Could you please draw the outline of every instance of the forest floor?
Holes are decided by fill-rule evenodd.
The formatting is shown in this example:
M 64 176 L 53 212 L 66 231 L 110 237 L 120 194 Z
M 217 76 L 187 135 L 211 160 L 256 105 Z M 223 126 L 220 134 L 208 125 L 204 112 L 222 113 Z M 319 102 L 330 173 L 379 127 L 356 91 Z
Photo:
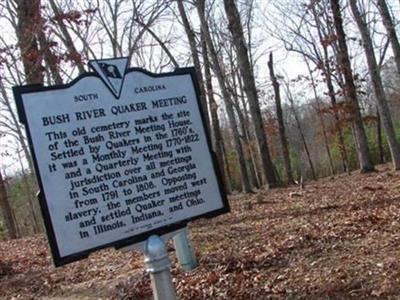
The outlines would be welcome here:
M 355 172 L 351 175 L 342 175 L 308 183 L 302 191 L 297 187 L 261 191 L 251 196 L 237 195 L 230 198 L 232 212 L 210 220 L 200 220 L 190 224 L 192 239 L 200 266 L 191 272 L 185 272 L 179 268 L 172 247 L 168 247 L 172 262 L 172 275 L 179 299 L 396 299 L 400 299 L 400 172 L 390 171 L 389 166 L 381 166 L 378 173 L 361 175 Z M 110 249 L 96 252 L 87 259 L 54 269 L 44 235 L 0 242 L 0 299 L 151 299 L 150 281 L 143 268 L 143 256 L 136 252 L 123 252 Z

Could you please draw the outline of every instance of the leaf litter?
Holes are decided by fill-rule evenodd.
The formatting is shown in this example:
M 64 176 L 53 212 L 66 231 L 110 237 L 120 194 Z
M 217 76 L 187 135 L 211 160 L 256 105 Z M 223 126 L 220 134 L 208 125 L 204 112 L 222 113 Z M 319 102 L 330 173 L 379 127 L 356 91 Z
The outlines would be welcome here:
M 233 212 L 210 220 L 199 220 L 190 224 L 191 237 L 199 264 L 195 270 L 186 273 L 179 267 L 172 246 L 168 245 L 172 266 L 171 271 L 179 299 L 378 299 L 400 299 L 400 173 L 381 166 L 378 173 L 343 175 L 308 183 L 302 191 L 297 186 L 268 190 L 261 190 L 251 195 L 236 195 L 229 198 Z M 43 235 L 0 242 L 0 299 L 152 299 L 150 280 L 144 269 L 143 258 L 139 252 L 131 251 L 125 252 L 108 249 L 96 252 L 87 259 L 58 268 L 53 267 L 46 239 Z

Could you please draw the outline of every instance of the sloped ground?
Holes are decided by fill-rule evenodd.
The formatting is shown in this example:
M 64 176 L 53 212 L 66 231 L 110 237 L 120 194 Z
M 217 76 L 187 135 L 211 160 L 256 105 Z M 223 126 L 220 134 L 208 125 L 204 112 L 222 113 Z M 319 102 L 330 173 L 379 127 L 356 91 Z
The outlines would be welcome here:
M 303 191 L 296 187 L 268 191 L 264 190 L 252 196 L 236 196 L 231 198 L 232 213 L 210 220 L 201 220 L 191 224 L 192 238 L 200 266 L 192 272 L 186 273 L 177 266 L 173 248 L 169 246 L 173 267 L 172 272 L 179 299 L 375 299 L 399 299 L 400 293 L 400 172 L 392 172 L 385 165 L 378 173 L 345 175 L 308 184 Z M 95 253 L 88 259 L 56 269 L 52 266 L 45 238 L 41 236 L 0 243 L 0 297 L 6 299 L 88 299 L 151 299 L 150 281 L 143 268 L 142 256 L 135 252 L 124 253 L 111 249 Z

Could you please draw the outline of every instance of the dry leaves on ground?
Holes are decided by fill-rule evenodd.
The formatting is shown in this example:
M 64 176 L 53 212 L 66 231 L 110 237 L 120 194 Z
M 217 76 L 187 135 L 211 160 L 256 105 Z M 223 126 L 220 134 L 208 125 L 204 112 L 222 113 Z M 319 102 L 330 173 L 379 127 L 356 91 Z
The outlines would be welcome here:
M 179 268 L 171 246 L 172 272 L 179 299 L 369 299 L 400 298 L 400 173 L 381 169 L 379 173 L 365 174 L 341 175 L 333 179 L 327 178 L 308 184 L 301 191 L 296 187 L 260 191 L 255 195 L 240 195 L 230 198 L 232 213 L 210 220 L 199 220 L 190 225 L 194 246 L 200 266 L 191 272 L 184 272 Z M 116 251 L 112 249 L 96 252 L 87 259 L 57 269 L 53 267 L 45 238 L 41 235 L 32 237 L 0 243 L 0 297 L 4 299 L 152 299 L 149 277 L 145 273 L 140 253 Z

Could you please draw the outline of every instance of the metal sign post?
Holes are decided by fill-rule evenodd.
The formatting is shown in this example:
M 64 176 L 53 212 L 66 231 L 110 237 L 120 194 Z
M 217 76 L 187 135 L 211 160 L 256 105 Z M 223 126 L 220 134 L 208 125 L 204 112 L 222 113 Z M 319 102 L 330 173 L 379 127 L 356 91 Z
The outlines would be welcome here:
M 191 243 L 190 239 L 188 238 L 189 234 L 187 227 L 186 227 L 173 237 L 173 241 L 178 261 L 182 268 L 186 271 L 190 271 L 197 267 L 197 262 L 194 250 Z
M 153 235 L 147 240 L 144 253 L 145 257 L 146 271 L 150 274 L 151 282 L 154 298 L 156 300 L 177 300 L 176 296 L 175 289 L 172 282 L 172 278 L 170 270 L 170 260 L 166 249 L 164 240 L 157 235 Z
M 134 250 L 142 252 L 144 255 L 144 259 L 146 270 L 150 275 L 153 294 L 155 300 L 176 300 L 176 295 L 175 288 L 173 284 L 170 269 L 171 263 L 165 246 L 168 240 L 181 234 L 184 233 L 184 228 L 161 236 L 153 235 L 151 236 L 145 241 L 128 246 L 121 249 L 123 251 L 130 251 Z

